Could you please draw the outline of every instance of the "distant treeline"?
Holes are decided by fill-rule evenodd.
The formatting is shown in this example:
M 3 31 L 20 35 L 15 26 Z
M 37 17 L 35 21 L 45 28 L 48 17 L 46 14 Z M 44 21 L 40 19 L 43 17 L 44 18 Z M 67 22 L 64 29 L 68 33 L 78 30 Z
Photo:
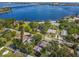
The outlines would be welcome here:
M 62 2 L 64 3 L 58 2 L 5 2 L 11 4 L 11 3 L 16 4 L 34 4 L 43 5 L 47 5 L 60 6 L 79 6 L 79 3 L 70 3 Z

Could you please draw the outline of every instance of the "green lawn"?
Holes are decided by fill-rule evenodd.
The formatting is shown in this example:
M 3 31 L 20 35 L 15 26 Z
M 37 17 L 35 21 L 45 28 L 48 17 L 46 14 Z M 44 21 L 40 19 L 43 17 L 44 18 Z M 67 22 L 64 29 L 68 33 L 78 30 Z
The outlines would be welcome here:
M 16 56 L 11 50 L 4 47 L 1 51 L 0 49 L 0 56 L 3 57 L 16 57 Z M 3 55 L 3 54 L 5 51 L 9 51 L 7 54 Z
M 16 54 L 13 53 L 13 51 L 5 47 L 4 48 L 0 50 L 0 56 L 3 57 L 23 57 L 23 53 L 19 52 L 16 52 Z M 4 52 L 8 51 L 9 51 L 7 54 L 3 55 Z

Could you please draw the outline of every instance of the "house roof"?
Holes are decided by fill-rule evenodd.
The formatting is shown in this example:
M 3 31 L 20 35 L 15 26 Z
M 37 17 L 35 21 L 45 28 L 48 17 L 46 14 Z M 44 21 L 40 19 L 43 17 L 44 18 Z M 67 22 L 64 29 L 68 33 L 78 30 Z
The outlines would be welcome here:
M 62 30 L 61 33 L 61 35 L 67 35 L 67 30 Z
M 43 41 L 38 45 L 41 47 L 46 47 L 48 43 L 47 41 Z
M 56 30 L 50 29 L 48 29 L 47 33 L 56 33 Z
M 38 46 L 35 46 L 34 49 L 35 51 L 40 52 L 42 48 Z

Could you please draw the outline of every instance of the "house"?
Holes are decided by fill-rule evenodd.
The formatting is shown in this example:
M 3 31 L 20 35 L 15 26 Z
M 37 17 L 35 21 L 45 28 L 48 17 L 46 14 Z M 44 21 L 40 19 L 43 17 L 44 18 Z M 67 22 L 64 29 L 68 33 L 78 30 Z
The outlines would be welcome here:
M 34 49 L 36 52 L 39 52 L 43 49 L 41 47 L 37 46 L 35 46 Z
M 19 22 L 18 21 L 14 21 L 13 23 L 13 27 L 14 26 L 18 25 L 19 27 Z
M 62 30 L 61 33 L 62 36 L 67 36 L 68 32 L 67 34 L 67 30 Z
M 47 46 L 48 44 L 48 42 L 44 40 L 39 44 L 38 45 L 43 48 Z
M 30 33 L 26 32 L 24 32 L 23 39 L 22 41 L 25 42 L 25 41 L 30 42 L 32 39 L 32 35 Z M 18 34 L 15 36 L 16 39 L 20 39 L 21 37 L 20 33 L 16 33 Z
M 75 21 L 79 21 L 79 16 L 78 14 L 75 18 Z
M 23 42 L 28 41 L 26 42 L 30 43 L 32 39 L 32 36 L 30 35 L 25 35 L 23 38 Z
M 68 46 L 71 47 L 75 44 L 67 41 L 62 38 L 58 40 L 56 41 L 60 43 L 58 44 L 63 44 Z
M 51 21 L 51 24 L 57 26 L 61 25 L 55 21 Z
M 37 52 L 39 52 L 43 49 L 41 48 L 45 48 L 47 46 L 48 42 L 44 40 L 42 41 L 38 44 L 38 45 L 34 47 L 34 50 Z
M 77 35 L 73 35 L 75 39 L 79 39 L 79 35 L 75 34 Z
M 68 20 L 70 22 L 74 22 L 75 20 L 75 16 L 68 16 L 63 18 L 65 19 L 63 20 Z
M 26 54 L 21 52 L 19 49 L 14 49 L 11 47 L 6 47 L 7 49 L 12 51 L 12 55 L 13 54 L 18 57 L 22 57 L 26 56 Z
M 47 33 L 50 33 L 48 34 L 52 33 L 56 33 L 56 30 L 50 29 L 48 29 Z

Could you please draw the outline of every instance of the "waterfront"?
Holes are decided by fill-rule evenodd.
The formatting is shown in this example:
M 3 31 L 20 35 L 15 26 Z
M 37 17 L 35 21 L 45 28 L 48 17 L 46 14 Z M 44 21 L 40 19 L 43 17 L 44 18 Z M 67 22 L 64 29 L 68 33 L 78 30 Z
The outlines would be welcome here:
M 74 6 L 76 7 L 72 6 L 60 6 L 46 5 L 41 5 L 34 3 L 26 4 L 28 3 L 24 4 L 19 3 L 21 4 L 15 3 L 17 4 L 11 3 L 0 3 L 0 8 L 4 7 L 8 7 L 12 8 L 12 11 L 8 12 L 9 13 L 5 13 L 1 14 L 3 13 L 0 14 L 0 18 L 14 18 L 18 20 L 26 19 L 28 21 L 39 21 L 52 20 L 54 21 L 62 18 L 66 16 L 71 16 L 72 15 L 79 14 L 79 6 Z
M 1 11 L 0 16 L 0 57 L 76 57 L 78 56 L 79 58 L 79 5 L 77 4 L 74 5 L 72 4 L 67 5 L 69 4 L 62 5 L 60 4 L 55 4 L 55 5 L 51 3 L 52 4 L 48 3 L 49 4 L 45 3 L 10 3 L 6 2 L 8 3 L 0 3 L 0 13 Z M 73 6 L 68 6 L 71 5 Z M 60 19 L 61 18 L 63 19 Z

